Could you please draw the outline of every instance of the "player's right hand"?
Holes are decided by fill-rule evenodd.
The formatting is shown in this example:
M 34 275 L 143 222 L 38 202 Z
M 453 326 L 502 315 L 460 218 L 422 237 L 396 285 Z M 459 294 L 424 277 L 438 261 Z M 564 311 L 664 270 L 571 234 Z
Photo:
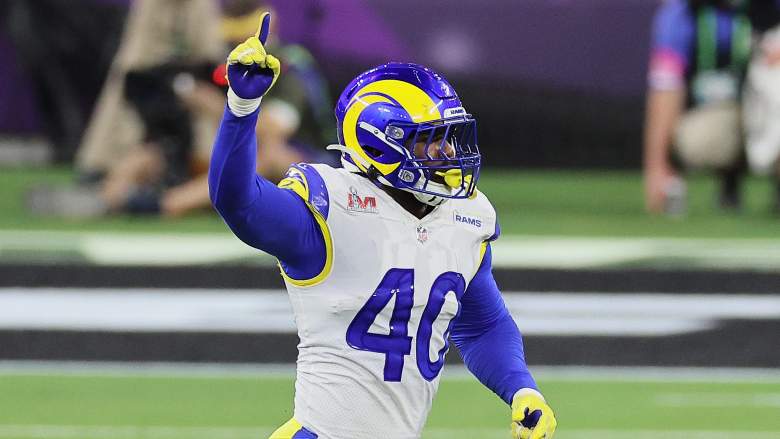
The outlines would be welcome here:
M 267 93 L 276 81 L 280 73 L 280 61 L 272 55 L 266 53 L 264 45 L 269 34 L 270 20 L 270 13 L 266 12 L 261 15 L 259 26 L 256 34 L 245 41 L 232 50 L 227 59 L 227 76 L 230 87 L 237 96 L 243 99 L 255 99 L 260 98 Z

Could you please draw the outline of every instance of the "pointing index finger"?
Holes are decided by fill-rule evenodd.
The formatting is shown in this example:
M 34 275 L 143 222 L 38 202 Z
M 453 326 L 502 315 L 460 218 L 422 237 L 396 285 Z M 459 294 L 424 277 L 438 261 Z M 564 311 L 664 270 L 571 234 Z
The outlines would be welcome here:
M 260 23 L 257 31 L 255 35 L 260 41 L 264 45 L 266 42 L 270 29 L 270 21 L 271 17 L 270 12 L 264 12 L 260 18 Z

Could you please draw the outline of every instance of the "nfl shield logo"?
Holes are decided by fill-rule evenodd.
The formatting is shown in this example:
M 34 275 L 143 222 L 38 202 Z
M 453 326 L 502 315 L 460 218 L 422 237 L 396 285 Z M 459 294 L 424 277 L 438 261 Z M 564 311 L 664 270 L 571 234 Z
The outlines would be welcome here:
M 428 239 L 428 229 L 422 226 L 418 226 L 416 230 L 417 230 L 417 239 L 421 244 L 426 242 Z

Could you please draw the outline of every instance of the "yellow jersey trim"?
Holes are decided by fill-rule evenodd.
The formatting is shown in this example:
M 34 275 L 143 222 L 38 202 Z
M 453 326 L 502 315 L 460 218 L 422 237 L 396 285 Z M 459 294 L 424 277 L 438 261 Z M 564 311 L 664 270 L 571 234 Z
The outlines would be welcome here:
M 487 249 L 487 245 L 489 244 L 489 241 L 485 240 L 487 241 L 482 241 L 480 245 L 478 262 L 476 266 L 476 271 L 475 269 L 474 273 L 469 281 L 469 284 L 476 276 L 480 269 Z
M 477 266 L 478 268 L 481 267 L 487 247 L 487 246 L 489 242 L 487 241 L 483 241 L 480 246 L 479 257 L 479 262 Z
M 301 197 L 308 208 L 312 213 L 324 239 L 326 251 L 326 260 L 323 268 L 319 274 L 309 279 L 295 279 L 289 276 L 284 270 L 280 263 L 278 263 L 281 274 L 285 280 L 294 285 L 300 287 L 310 287 L 318 284 L 325 280 L 331 272 L 333 263 L 334 256 L 332 237 L 329 228 L 325 219 L 322 215 L 309 201 L 309 186 L 304 173 L 297 168 L 291 167 L 289 171 L 290 176 L 283 179 L 277 186 L 281 188 L 291 190 Z M 294 177 L 296 176 L 300 177 L 300 179 Z
M 304 427 L 296 420 L 293 418 L 289 420 L 289 421 L 272 433 L 269 439 L 292 439 L 295 434 Z

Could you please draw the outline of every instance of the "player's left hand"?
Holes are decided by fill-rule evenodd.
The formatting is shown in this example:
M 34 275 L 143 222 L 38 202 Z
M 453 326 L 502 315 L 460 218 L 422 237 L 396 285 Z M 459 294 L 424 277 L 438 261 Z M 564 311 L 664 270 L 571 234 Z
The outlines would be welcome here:
M 557 424 L 553 411 L 538 391 L 529 388 L 525 388 L 520 390 L 513 396 L 512 407 L 512 435 L 513 439 L 553 439 Z

